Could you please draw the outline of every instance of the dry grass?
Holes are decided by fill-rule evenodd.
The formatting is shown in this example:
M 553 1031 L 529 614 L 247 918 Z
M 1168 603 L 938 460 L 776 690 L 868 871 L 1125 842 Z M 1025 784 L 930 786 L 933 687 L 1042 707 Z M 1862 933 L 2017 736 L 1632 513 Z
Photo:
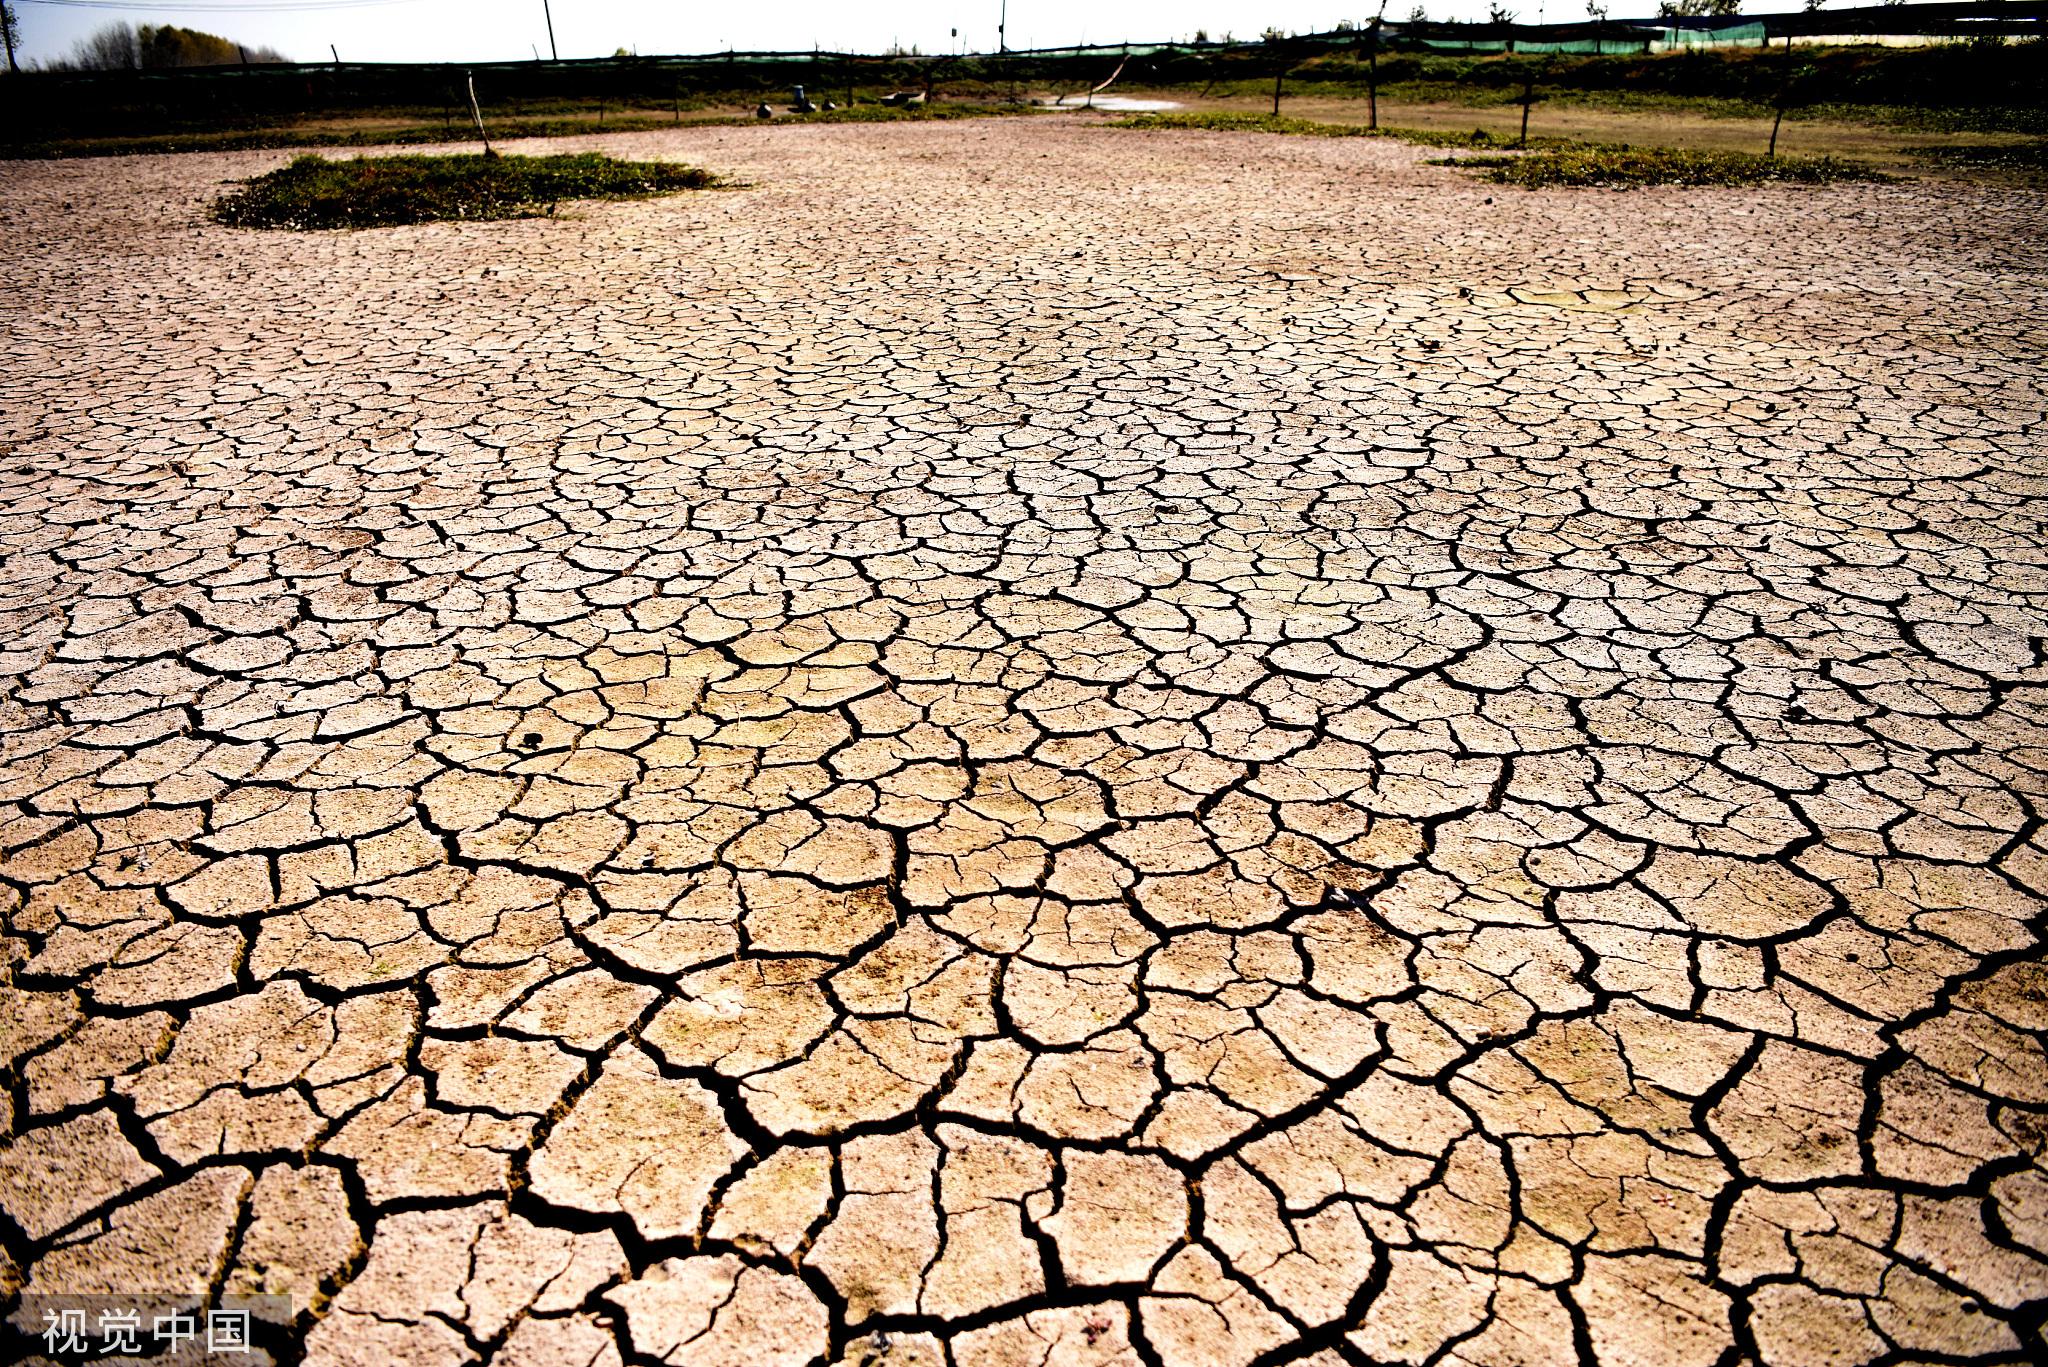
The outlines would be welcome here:
M 1680 107 L 1607 108 L 1589 104 L 1542 101 L 1533 107 L 1530 128 L 1532 145 L 1545 141 L 1664 147 L 1715 152 L 1763 152 L 1770 142 L 1771 116 L 1743 117 Z M 1857 160 L 1885 170 L 1910 172 L 1924 165 L 1929 151 L 1947 148 L 2025 149 L 2041 142 L 2024 134 L 1934 130 L 1883 122 L 1806 118 L 1786 120 L 1779 132 L 1779 154 Z M 1467 140 L 1477 128 L 1499 142 L 1514 143 L 1520 126 L 1520 106 L 1401 102 L 1382 97 L 1378 106 L 1381 125 Z M 1284 118 L 1335 125 L 1364 125 L 1369 114 L 1363 99 L 1302 97 L 1283 101 Z M 1270 99 L 1202 97 L 1186 92 L 1134 90 L 1125 93 L 1137 97 L 1179 100 L 1184 108 L 1175 113 L 1265 116 L 1270 113 Z M 2010 155 L 1967 152 L 1952 155 L 1967 159 Z

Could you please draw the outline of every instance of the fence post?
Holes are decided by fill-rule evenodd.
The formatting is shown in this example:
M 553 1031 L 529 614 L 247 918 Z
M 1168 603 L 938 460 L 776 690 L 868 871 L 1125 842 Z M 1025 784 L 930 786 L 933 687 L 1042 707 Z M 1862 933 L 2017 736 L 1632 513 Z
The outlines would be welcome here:
M 1369 128 L 1377 131 L 1377 50 L 1381 21 L 1377 16 L 1370 25 L 1368 33 L 1369 85 Z
M 1785 36 L 1785 55 L 1784 70 L 1766 159 L 1775 160 L 1775 148 L 1789 95 L 1791 81 L 1792 35 L 1789 29 Z

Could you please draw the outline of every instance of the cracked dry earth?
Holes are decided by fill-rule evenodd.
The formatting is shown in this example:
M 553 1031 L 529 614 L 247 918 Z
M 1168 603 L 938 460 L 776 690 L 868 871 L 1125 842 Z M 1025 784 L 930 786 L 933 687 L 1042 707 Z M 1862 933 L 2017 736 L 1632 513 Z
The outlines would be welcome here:
M 0 1192 L 9 1292 L 272 1291 L 293 1299 L 267 1350 L 306 1364 L 1075 1367 L 1408 1364 L 1806 1367 L 2039 1360 L 2048 1276 L 2048 922 L 2043 203 L 2019 191 L 1955 184 L 1617 194 L 1497 191 L 1376 141 L 1133 134 L 1027 120 L 891 127 L 683 131 L 605 144 L 743 176 L 750 189 L 582 208 L 572 220 L 305 235 L 231 233 L 202 219 L 221 181 L 276 165 L 275 153 L 16 165 L 6 171 L 0 788 L 8 1072 Z

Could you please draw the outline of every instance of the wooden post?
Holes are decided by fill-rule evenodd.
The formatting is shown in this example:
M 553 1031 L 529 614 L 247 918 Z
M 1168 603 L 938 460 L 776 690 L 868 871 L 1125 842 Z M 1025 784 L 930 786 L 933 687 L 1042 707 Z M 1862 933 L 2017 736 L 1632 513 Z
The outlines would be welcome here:
M 1272 104 L 1272 115 L 1276 120 L 1280 115 L 1282 92 L 1282 85 L 1285 69 L 1284 63 L 1280 69 L 1276 70 Z
M 1533 71 L 1525 68 L 1524 76 L 1525 84 L 1522 105 L 1521 125 L 1518 146 L 1526 148 L 1530 107 L 1533 101 L 1533 85 L 1534 75 Z
M 1369 73 L 1369 128 L 1374 130 L 1378 129 L 1377 112 L 1377 47 L 1381 20 L 1375 18 L 1370 27 L 1368 41 Z
M 1767 159 L 1775 160 L 1775 148 L 1786 104 L 1788 100 L 1791 75 L 1792 35 L 1788 30 L 1785 41 L 1785 68 L 1780 91 L 1767 153 Z

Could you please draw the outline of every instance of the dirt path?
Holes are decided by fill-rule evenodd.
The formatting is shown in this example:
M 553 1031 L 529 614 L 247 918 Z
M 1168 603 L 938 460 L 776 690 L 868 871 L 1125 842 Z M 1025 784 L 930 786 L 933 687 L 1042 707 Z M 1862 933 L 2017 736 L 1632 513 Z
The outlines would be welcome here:
M 2048 1276 L 2048 980 L 2038 951 L 2048 887 L 2043 201 L 1975 185 L 1534 194 L 1479 185 L 1393 142 L 1121 133 L 1047 119 L 883 127 L 711 129 L 586 141 L 743 175 L 754 188 L 584 209 L 571 220 L 297 236 L 211 227 L 203 204 L 283 153 L 6 166 L 0 399 L 0 906 L 8 924 L 0 1283 L 32 1348 L 53 1293 L 267 1292 L 265 1344 L 306 1363 L 1081 1364 L 1860 1364 L 2038 1356 Z

